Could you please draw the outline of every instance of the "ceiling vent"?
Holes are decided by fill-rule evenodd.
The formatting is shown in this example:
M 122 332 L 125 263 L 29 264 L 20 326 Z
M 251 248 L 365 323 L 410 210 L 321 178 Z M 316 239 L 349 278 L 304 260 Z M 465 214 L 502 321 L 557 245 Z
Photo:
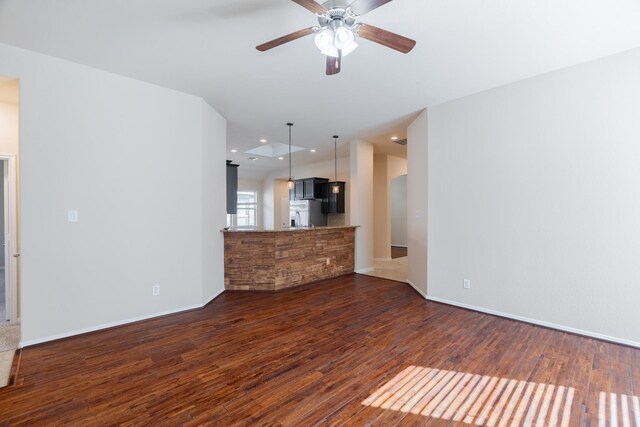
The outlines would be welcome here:
M 407 139 L 397 139 L 399 140 L 394 140 L 393 142 L 400 145 L 405 146 L 407 145 Z

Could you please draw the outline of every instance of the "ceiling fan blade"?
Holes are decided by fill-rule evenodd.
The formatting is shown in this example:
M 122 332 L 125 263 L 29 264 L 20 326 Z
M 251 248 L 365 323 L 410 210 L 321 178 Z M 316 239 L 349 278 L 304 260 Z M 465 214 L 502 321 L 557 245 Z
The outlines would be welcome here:
M 314 33 L 313 27 L 309 27 L 289 34 L 260 45 L 255 48 L 262 52 L 266 51 L 273 48 L 297 39 Z
M 338 74 L 341 70 L 341 61 L 342 57 L 341 52 L 340 50 L 340 56 L 336 58 L 336 57 L 327 56 L 326 61 L 326 75 L 333 75 Z
M 319 14 L 323 14 L 327 12 L 327 9 L 323 6 L 318 3 L 314 0 L 291 0 L 303 7 L 309 10 L 314 13 Z
M 357 32 L 357 35 L 365 39 L 375 42 L 403 53 L 407 53 L 411 51 L 416 44 L 416 41 L 376 27 L 368 24 L 363 24 Z
M 350 6 L 351 10 L 357 15 L 363 15 L 385 4 L 390 2 L 392 0 L 355 0 Z

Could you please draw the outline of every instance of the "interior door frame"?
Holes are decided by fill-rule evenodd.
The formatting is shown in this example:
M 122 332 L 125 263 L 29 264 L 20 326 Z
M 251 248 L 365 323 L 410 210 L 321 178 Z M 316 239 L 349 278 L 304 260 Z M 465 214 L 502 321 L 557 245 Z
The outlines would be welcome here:
M 6 316 L 10 323 L 15 323 L 19 321 L 18 314 L 18 285 L 17 280 L 19 249 L 19 245 L 17 237 L 17 196 L 16 173 L 16 154 L 0 153 L 0 161 L 5 161 L 4 175 L 3 180 L 5 199 L 5 238 L 5 294 Z

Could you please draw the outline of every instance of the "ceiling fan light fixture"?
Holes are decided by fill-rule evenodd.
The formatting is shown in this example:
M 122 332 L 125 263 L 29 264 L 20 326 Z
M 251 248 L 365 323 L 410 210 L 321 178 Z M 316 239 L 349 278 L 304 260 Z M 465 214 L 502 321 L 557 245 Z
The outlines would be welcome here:
M 318 49 L 322 51 L 334 48 L 333 43 L 334 35 L 333 31 L 329 28 L 324 28 L 316 34 L 314 40 L 316 45 Z
M 334 44 L 336 48 L 342 51 L 342 57 L 346 56 L 355 50 L 359 46 L 355 41 L 355 35 L 352 29 L 345 26 L 340 26 L 335 31 Z
M 358 46 L 355 40 L 355 34 L 351 28 L 345 26 L 341 26 L 334 30 L 328 27 L 321 30 L 317 33 L 314 40 L 317 48 L 320 50 L 323 55 L 337 58 L 341 56 L 344 57 L 348 55 L 355 50 Z
M 335 58 L 337 58 L 341 55 L 340 54 L 337 48 L 333 47 L 331 47 L 320 51 L 323 55 Z
M 342 51 L 342 57 L 345 57 L 354 51 L 359 45 L 354 41 L 351 41 L 353 42 L 347 44 L 342 48 L 339 49 Z
M 357 49 L 356 39 L 365 39 L 406 54 L 410 52 L 416 45 L 416 41 L 397 34 L 359 21 L 361 16 L 388 3 L 393 0 L 328 0 L 321 4 L 315 0 L 292 0 L 316 15 L 319 25 L 302 29 L 280 37 L 257 46 L 256 49 L 263 52 L 309 35 L 315 34 L 314 40 L 317 47 L 326 58 L 326 75 L 335 75 L 339 73 L 341 59 Z

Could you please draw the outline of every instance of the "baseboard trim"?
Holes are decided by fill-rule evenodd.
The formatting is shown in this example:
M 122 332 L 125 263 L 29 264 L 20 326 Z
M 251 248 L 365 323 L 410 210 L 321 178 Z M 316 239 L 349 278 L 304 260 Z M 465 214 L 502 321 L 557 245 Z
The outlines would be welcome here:
M 407 282 L 413 289 L 425 299 L 428 299 L 426 294 L 413 283 L 409 280 L 407 280 Z
M 354 270 L 355 273 L 362 274 L 368 273 L 373 271 L 374 269 L 374 267 L 369 267 L 371 268 L 360 269 Z
M 218 291 L 212 295 L 207 299 L 206 298 L 201 307 L 202 308 L 203 308 L 210 304 L 217 298 L 224 293 L 225 289 L 223 287 L 223 289 Z
M 596 339 L 637 348 L 640 348 L 640 342 L 636 342 L 631 340 L 610 336 L 598 333 L 539 320 L 503 312 L 463 303 L 456 302 L 441 298 L 425 295 L 412 284 L 409 282 L 420 294 L 424 296 L 427 300 L 448 305 L 479 312 L 509 319 L 557 330 Z
M 111 322 L 99 325 L 48 336 L 31 340 L 20 341 L 19 348 L 31 346 L 51 341 L 53 341 L 102 330 L 125 325 L 168 315 L 174 314 L 191 310 L 203 308 L 205 304 L 196 304 L 175 309 L 148 315 L 135 317 L 120 321 Z

